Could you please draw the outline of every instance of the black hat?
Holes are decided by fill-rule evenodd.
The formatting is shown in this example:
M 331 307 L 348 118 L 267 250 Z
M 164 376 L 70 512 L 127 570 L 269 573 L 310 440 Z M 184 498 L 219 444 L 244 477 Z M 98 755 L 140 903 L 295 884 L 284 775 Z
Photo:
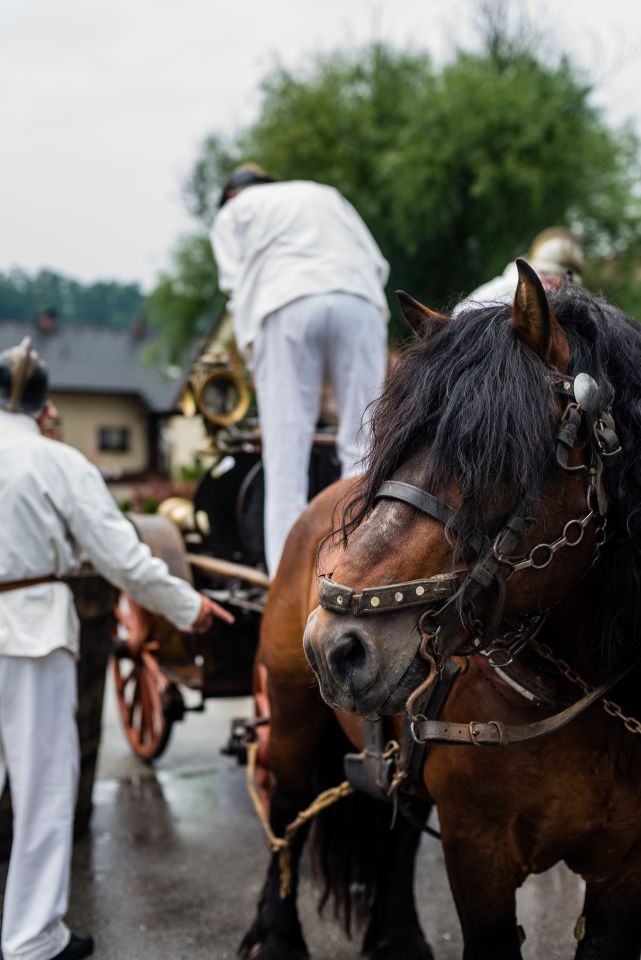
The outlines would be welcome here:
M 48 384 L 48 376 L 46 366 L 35 351 L 31 349 L 31 340 L 26 336 L 19 345 L 0 352 L 0 408 L 11 412 L 34 413 L 42 409 L 47 398 Z
M 221 208 L 230 198 L 230 193 L 252 185 L 270 183 L 275 182 L 273 178 L 266 173 L 261 167 L 253 163 L 245 163 L 234 170 L 224 182 L 219 205 Z

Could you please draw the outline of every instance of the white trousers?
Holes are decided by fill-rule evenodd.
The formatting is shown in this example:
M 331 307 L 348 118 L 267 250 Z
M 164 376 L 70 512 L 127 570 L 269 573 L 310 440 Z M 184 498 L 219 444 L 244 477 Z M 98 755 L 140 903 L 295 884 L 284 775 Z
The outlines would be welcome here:
M 264 320 L 253 349 L 253 369 L 263 441 L 263 462 L 265 481 L 265 532 L 267 563 L 270 576 L 275 575 L 288 532 L 307 504 L 309 463 L 314 432 L 319 416 L 323 383 L 328 379 L 336 397 L 339 420 L 337 447 L 344 477 L 361 471 L 360 460 L 368 452 L 370 436 L 366 407 L 381 393 L 387 365 L 387 322 L 382 312 L 363 298 L 342 292 L 301 298 L 272 313 Z
M 4 900 L 2 928 L 2 949 L 4 960 L 49 960 L 65 948 L 71 934 L 62 919 L 67 909 L 73 834 L 73 822 L 79 767 L 79 751 L 76 718 L 76 664 L 68 650 L 58 649 L 43 658 L 0 657 L 0 789 L 8 775 L 13 805 L 13 841 Z

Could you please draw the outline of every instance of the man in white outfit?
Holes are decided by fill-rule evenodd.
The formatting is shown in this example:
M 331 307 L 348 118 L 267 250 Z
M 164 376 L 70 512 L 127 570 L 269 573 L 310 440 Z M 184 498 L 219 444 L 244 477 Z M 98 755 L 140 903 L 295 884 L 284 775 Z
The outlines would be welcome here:
M 537 273 L 546 289 L 551 291 L 557 288 L 563 280 L 569 279 L 578 284 L 582 283 L 583 253 L 580 241 L 571 231 L 563 227 L 550 227 L 538 234 L 524 258 Z M 453 316 L 467 308 L 480 305 L 505 304 L 512 303 L 519 276 L 515 260 L 509 262 L 502 274 L 485 283 L 476 289 L 455 307 Z
M 358 473 L 369 444 L 368 420 L 361 425 L 366 408 L 381 392 L 387 365 L 387 304 L 383 290 L 390 270 L 372 236 L 353 206 L 335 188 L 307 181 L 275 182 L 257 166 L 247 164 L 237 169 L 226 181 L 211 236 L 221 290 L 230 295 L 229 305 L 238 344 L 248 358 L 253 371 L 262 436 L 266 496 L 265 527 L 267 563 L 270 575 L 275 576 L 287 533 L 307 503 L 309 462 L 313 437 L 320 410 L 323 382 L 329 380 L 336 398 L 339 417 L 337 444 L 343 477 Z
M 99 472 L 77 450 L 40 434 L 48 418 L 47 373 L 26 338 L 20 346 L 0 353 L 0 600 L 0 793 L 8 775 L 13 804 L 13 842 L 5 893 L 2 926 L 3 960 L 77 960 L 93 952 L 92 937 L 71 933 L 63 921 L 67 908 L 79 755 L 76 721 L 76 659 L 78 655 L 79 626 L 71 591 L 63 579 L 79 565 L 81 552 L 103 576 L 147 608 L 164 616 L 182 630 L 208 630 L 215 616 L 232 621 L 230 614 L 170 574 L 165 564 L 151 555 L 117 507 Z

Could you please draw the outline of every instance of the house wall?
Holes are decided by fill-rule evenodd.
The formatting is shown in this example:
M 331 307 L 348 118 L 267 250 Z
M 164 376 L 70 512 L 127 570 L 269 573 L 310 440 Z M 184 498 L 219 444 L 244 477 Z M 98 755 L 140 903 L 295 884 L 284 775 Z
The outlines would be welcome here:
M 64 441 L 77 448 L 99 467 L 107 478 L 123 474 L 144 472 L 149 466 L 148 411 L 138 397 L 106 394 L 90 394 L 52 391 L 50 395 L 61 415 Z M 99 428 L 127 428 L 129 432 L 129 449 L 124 452 L 108 452 L 99 450 Z
M 183 466 L 190 467 L 194 465 L 197 451 L 207 442 L 207 434 L 201 416 L 196 416 L 189 418 L 182 416 L 170 417 L 163 431 L 164 437 L 167 444 L 167 453 L 172 475 L 177 476 Z

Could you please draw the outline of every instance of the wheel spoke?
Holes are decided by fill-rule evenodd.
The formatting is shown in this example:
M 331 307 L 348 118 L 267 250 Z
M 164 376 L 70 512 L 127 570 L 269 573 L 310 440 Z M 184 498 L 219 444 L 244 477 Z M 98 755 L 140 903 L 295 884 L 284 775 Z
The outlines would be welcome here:
M 129 705 L 129 726 L 133 728 L 134 726 L 134 716 L 139 699 L 139 694 L 140 686 L 139 682 L 135 684 L 133 693 L 131 701 Z
M 141 670 L 140 696 L 141 708 L 139 728 L 138 729 L 141 744 L 145 745 L 148 741 L 149 707 L 149 702 L 148 679 L 145 672 Z
M 121 672 L 119 680 L 119 691 L 124 692 L 131 681 L 134 677 L 138 667 L 134 664 L 127 675 L 125 677 Z
M 159 734 L 159 730 L 162 726 L 162 706 L 156 685 L 154 684 L 153 679 L 149 676 L 146 690 L 148 711 L 147 718 L 147 728 L 150 741 L 156 741 Z
M 136 754 L 147 761 L 159 755 L 165 747 L 171 725 L 165 714 L 164 703 L 171 683 L 163 673 L 158 662 L 160 643 L 155 630 L 154 618 L 130 598 L 123 595 L 116 609 L 118 647 L 124 655 L 114 658 L 114 676 L 121 717 L 127 738 Z

